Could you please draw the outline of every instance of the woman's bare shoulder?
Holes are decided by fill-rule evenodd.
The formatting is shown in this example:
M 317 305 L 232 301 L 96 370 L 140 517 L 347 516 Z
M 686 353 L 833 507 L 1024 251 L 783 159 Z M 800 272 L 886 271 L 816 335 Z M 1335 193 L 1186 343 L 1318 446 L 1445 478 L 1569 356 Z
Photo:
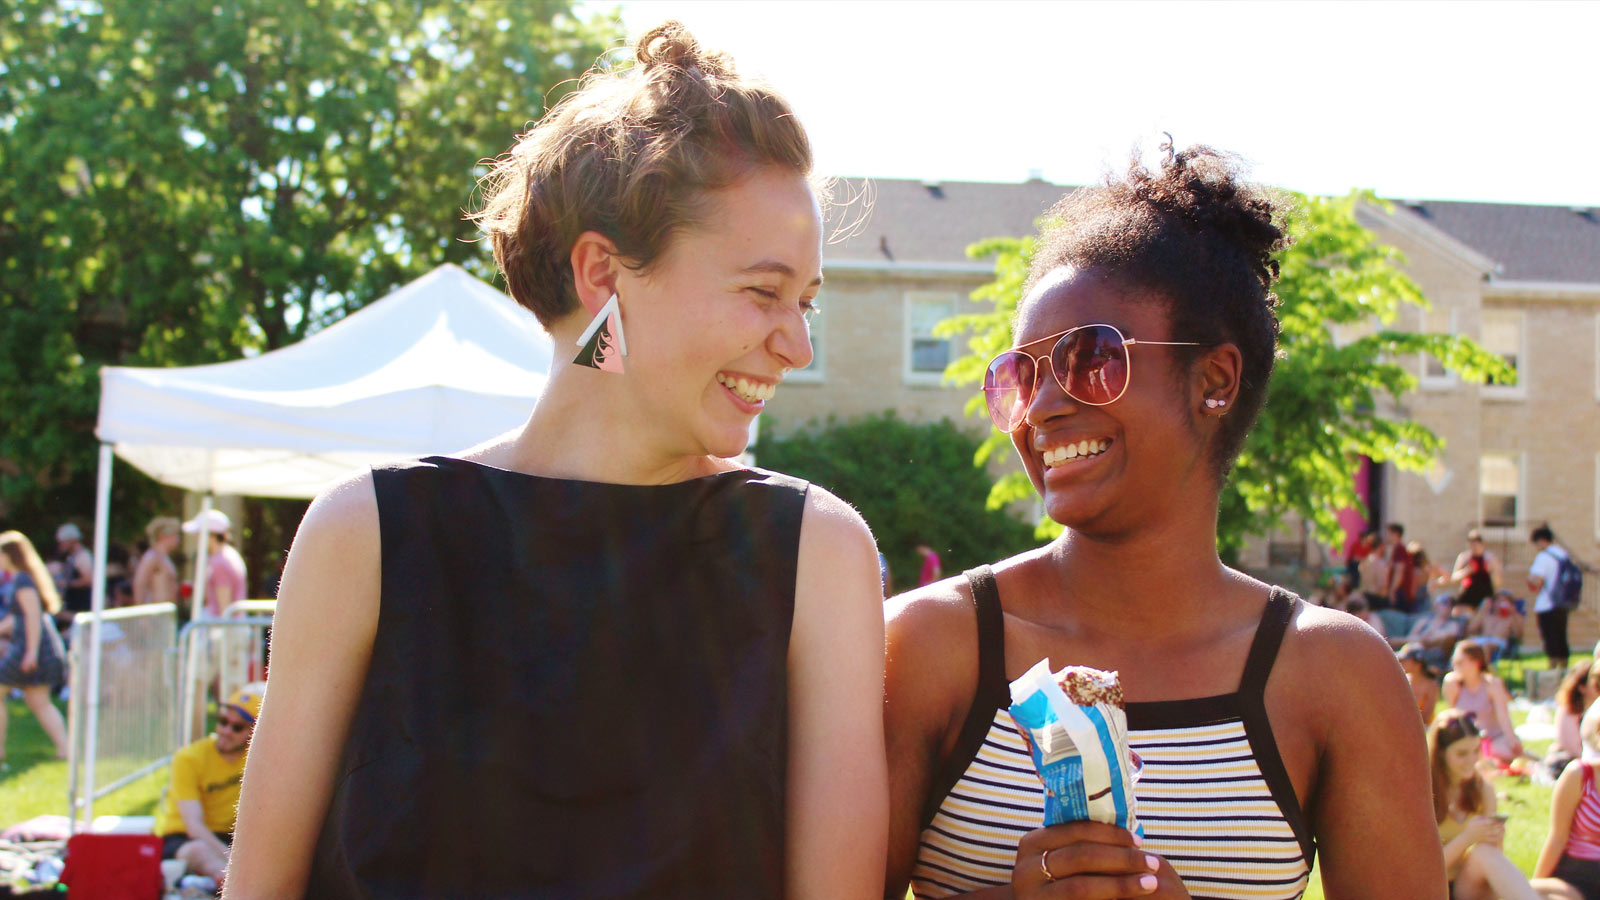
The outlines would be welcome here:
M 885 606 L 891 654 L 898 643 L 903 650 L 927 657 L 936 665 L 942 659 L 950 669 L 961 663 L 975 673 L 978 662 L 977 609 L 968 579 L 963 575 L 955 575 L 891 598 Z M 992 571 L 1001 584 L 1025 585 L 1040 572 L 1045 548 L 1039 548 L 992 564 Z
M 1414 696 L 1392 649 L 1384 639 L 1358 618 L 1347 613 L 1298 603 L 1285 644 L 1291 651 L 1280 656 L 1290 674 L 1291 690 L 1318 712 L 1314 717 L 1327 730 L 1359 722 L 1382 710 L 1414 709 Z M 1329 685 L 1339 685 L 1339 690 L 1328 690 Z
M 890 725 L 907 725 L 913 719 L 928 732 L 942 732 L 959 724 L 976 693 L 978 673 L 977 621 L 974 603 L 965 579 L 957 575 L 891 598 L 885 605 Z
M 378 509 L 373 474 L 369 469 L 335 483 L 318 494 L 309 507 L 298 532 L 296 543 L 303 537 L 314 537 L 319 539 L 359 537 L 370 533 L 375 539 L 378 527 Z
M 280 592 L 280 608 L 286 605 L 292 608 L 301 596 L 326 594 L 345 598 L 344 603 L 369 600 L 375 609 L 381 561 L 379 514 L 372 473 L 365 471 L 328 487 L 313 500 L 296 534 L 286 564 Z
M 1359 618 L 1342 611 L 1302 602 L 1297 604 L 1289 626 L 1290 634 L 1300 650 L 1293 658 L 1296 664 L 1309 672 L 1318 673 L 1335 669 L 1348 671 L 1350 667 L 1379 664 L 1399 669 L 1394 652 L 1385 639 Z
M 875 557 L 876 545 L 867 522 L 853 506 L 820 486 L 812 485 L 806 490 L 804 527 L 811 530 L 812 536 L 824 542 L 824 549 L 831 551 L 846 550 Z
M 976 664 L 976 611 L 965 577 L 955 576 L 898 595 L 886 601 L 885 613 L 890 651 L 935 659 L 968 657 Z

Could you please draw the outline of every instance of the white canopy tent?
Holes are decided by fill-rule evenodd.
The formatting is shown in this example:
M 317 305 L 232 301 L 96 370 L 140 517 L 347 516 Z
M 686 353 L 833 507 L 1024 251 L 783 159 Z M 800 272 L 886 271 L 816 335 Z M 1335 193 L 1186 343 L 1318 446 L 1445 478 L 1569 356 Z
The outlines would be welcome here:
M 159 481 L 202 493 L 309 498 L 332 480 L 384 460 L 458 451 L 522 424 L 543 387 L 553 356 L 553 343 L 531 314 L 455 265 L 445 265 L 297 344 L 252 358 L 196 367 L 155 369 L 104 368 L 97 434 L 121 457 Z
M 551 340 L 530 313 L 459 267 L 447 264 L 296 344 L 251 358 L 188 368 L 103 368 L 97 435 L 101 441 L 95 527 L 93 616 L 89 641 L 89 693 L 85 729 L 87 819 L 91 813 L 100 675 L 100 618 L 105 606 L 104 581 L 113 452 L 159 481 L 204 494 L 202 509 L 209 509 L 213 494 L 309 498 L 330 483 L 380 461 L 460 451 L 523 424 L 544 386 L 555 351 Z M 192 604 L 196 615 L 203 609 L 206 553 L 198 552 Z

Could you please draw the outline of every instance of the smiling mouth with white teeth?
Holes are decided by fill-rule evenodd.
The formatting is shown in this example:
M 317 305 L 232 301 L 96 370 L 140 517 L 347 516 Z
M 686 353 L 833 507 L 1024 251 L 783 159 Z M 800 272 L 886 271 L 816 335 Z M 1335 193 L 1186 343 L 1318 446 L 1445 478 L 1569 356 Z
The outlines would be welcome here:
M 1085 440 L 1059 447 L 1047 448 L 1042 455 L 1046 468 L 1053 468 L 1075 461 L 1097 456 L 1105 452 L 1112 442 L 1108 439 Z
M 719 372 L 716 377 L 718 383 L 726 387 L 738 397 L 748 403 L 760 403 L 770 400 L 775 395 L 776 385 L 741 378 L 731 377 Z

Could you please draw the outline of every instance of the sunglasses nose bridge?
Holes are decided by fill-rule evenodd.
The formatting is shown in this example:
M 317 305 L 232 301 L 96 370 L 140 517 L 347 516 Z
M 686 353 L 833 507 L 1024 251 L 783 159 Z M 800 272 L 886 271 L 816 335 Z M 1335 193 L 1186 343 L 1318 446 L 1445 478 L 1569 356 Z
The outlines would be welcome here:
M 1050 351 L 1034 358 L 1033 380 L 1023 412 L 1023 422 L 1041 422 L 1052 416 L 1076 411 L 1078 401 L 1066 391 L 1053 360 L 1054 345 Z M 1034 415 L 1037 408 L 1041 415 Z

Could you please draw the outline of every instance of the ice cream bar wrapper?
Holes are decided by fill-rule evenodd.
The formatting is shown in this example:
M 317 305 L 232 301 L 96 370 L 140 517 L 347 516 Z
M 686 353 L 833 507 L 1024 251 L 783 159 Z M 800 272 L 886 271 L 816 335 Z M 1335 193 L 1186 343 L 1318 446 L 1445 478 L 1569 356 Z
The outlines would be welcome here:
M 1133 789 L 1140 763 L 1128 746 L 1126 716 L 1116 673 L 1074 666 L 1053 674 L 1047 658 L 1010 684 L 1012 718 L 1030 748 L 1033 761 L 1045 790 L 1044 826 L 1088 820 L 1116 825 L 1143 836 L 1137 819 Z M 1069 698 L 1064 682 L 1077 696 Z

